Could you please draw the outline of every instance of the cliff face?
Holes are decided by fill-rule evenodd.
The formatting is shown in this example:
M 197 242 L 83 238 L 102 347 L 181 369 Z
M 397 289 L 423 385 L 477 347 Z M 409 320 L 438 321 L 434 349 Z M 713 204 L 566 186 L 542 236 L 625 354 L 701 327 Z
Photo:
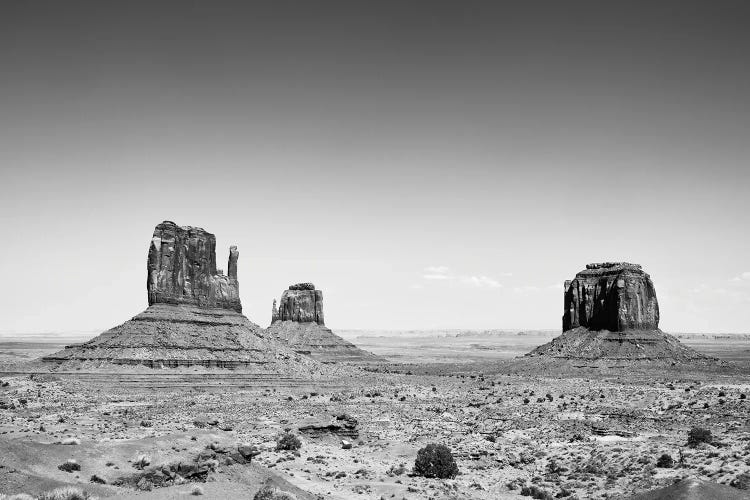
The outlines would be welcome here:
M 107 331 L 84 343 L 68 347 L 42 359 L 72 369 L 84 366 L 96 368 L 114 365 L 141 365 L 154 368 L 199 366 L 240 369 L 271 377 L 281 375 L 308 379 L 324 372 L 320 363 L 262 334 L 262 329 L 241 314 L 237 275 L 237 264 L 239 253 L 235 247 L 230 248 L 227 277 L 217 270 L 215 251 L 216 241 L 214 235 L 200 228 L 178 226 L 172 222 L 166 221 L 156 225 L 148 252 L 147 273 L 148 308 L 128 321 Z
M 654 286 L 649 275 L 642 270 L 640 265 L 627 263 L 588 264 L 585 270 L 578 273 L 574 279 L 565 283 L 563 332 L 584 326 L 590 330 L 607 330 L 613 332 L 619 332 L 633 330 L 657 330 L 659 321 L 659 309 Z
M 378 357 L 357 347 L 337 335 L 324 325 L 322 291 L 316 289 L 312 283 L 299 283 L 291 286 L 283 292 L 278 308 L 276 300 L 273 301 L 272 312 L 272 324 L 263 332 L 267 337 L 290 347 L 297 353 L 304 354 L 325 363 L 348 362 L 365 362 L 380 361 Z
M 538 347 L 526 354 L 526 358 L 539 358 L 594 361 L 627 366 L 622 363 L 653 362 L 677 363 L 712 362 L 710 358 L 683 345 L 674 337 L 659 330 L 659 309 L 654 286 L 650 278 L 639 265 L 627 263 L 588 264 L 573 280 L 566 282 L 564 298 L 563 333 L 548 343 Z
M 230 249 L 228 268 L 228 276 L 218 273 L 216 265 L 215 236 L 201 228 L 186 226 L 182 228 L 169 220 L 156 225 L 148 252 L 147 277 L 148 305 L 160 303 L 189 305 L 201 307 L 229 309 L 238 312 L 242 311 L 239 295 L 239 286 L 237 278 L 237 262 L 239 253 L 234 245 Z
M 322 290 L 316 290 L 312 283 L 300 283 L 292 286 L 283 292 L 278 310 L 276 309 L 274 300 L 274 307 L 272 311 L 272 322 L 279 321 L 292 321 L 302 323 L 313 322 L 324 326 L 323 303 Z

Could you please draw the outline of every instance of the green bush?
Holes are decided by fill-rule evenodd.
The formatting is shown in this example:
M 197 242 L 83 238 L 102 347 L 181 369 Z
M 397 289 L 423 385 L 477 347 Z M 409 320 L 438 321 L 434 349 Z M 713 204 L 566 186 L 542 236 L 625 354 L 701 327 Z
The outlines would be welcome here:
M 698 427 L 694 427 L 689 431 L 688 436 L 688 445 L 693 448 L 702 443 L 711 443 L 713 439 L 712 435 L 710 430 Z
M 429 478 L 455 478 L 459 471 L 456 463 L 449 448 L 447 446 L 439 444 L 429 444 L 418 451 L 414 467 L 414 473 L 421 476 Z
M 291 433 L 287 431 L 282 433 L 277 436 L 276 447 L 276 451 L 292 451 L 299 450 L 302 445 L 301 441 L 298 437 Z

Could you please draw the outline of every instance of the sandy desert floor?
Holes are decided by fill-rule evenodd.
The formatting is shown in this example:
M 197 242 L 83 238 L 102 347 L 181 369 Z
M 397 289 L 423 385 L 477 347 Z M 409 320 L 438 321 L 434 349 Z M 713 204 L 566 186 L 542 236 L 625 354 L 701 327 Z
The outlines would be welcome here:
M 353 367 L 351 375 L 323 384 L 300 381 L 258 382 L 239 373 L 214 370 L 127 370 L 112 374 L 79 372 L 50 374 L 19 373 L 23 365 L 6 358 L 0 393 L 0 493 L 38 493 L 63 484 L 75 484 L 101 498 L 187 498 L 198 484 L 205 498 L 252 498 L 260 487 L 269 483 L 300 498 L 492 499 L 521 498 L 521 487 L 534 485 L 559 498 L 620 498 L 686 477 L 699 477 L 721 483 L 739 482 L 750 469 L 750 366 L 747 339 L 692 338 L 695 347 L 736 362 L 741 367 L 716 373 L 682 371 L 566 376 L 515 374 L 503 366 L 510 353 L 520 350 L 493 337 L 444 340 L 442 353 L 430 339 L 433 354 L 421 360 L 406 346 L 392 362 L 378 367 Z M 443 443 L 452 449 L 461 473 L 453 480 L 428 479 L 410 475 L 418 449 L 429 443 Z M 191 481 L 155 488 L 154 477 L 174 471 L 177 463 L 204 467 Z M 298 452 L 276 451 L 276 435 L 287 429 L 301 437 L 302 445 Z M 711 430 L 715 442 L 688 448 L 687 433 L 695 426 Z M 386 356 L 395 341 L 382 338 L 361 343 L 368 349 Z M 333 432 L 328 426 L 342 421 L 355 422 L 356 437 Z M 472 362 L 459 363 L 454 355 L 458 345 L 479 353 Z M 246 464 L 237 453 L 240 446 L 255 446 L 260 453 Z M 657 459 L 665 453 L 675 460 L 672 468 L 656 467 Z M 57 468 L 71 458 L 81 469 L 68 472 Z M 350 449 L 342 448 L 342 438 L 351 441 Z

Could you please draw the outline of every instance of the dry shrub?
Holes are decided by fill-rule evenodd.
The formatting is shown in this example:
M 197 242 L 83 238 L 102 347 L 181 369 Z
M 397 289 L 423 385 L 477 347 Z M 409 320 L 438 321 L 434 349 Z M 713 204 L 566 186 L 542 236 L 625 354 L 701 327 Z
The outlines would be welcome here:
M 41 494 L 38 498 L 38 500 L 96 500 L 89 493 L 76 487 L 70 486 L 61 487 Z
M 79 463 L 73 459 L 69 459 L 58 467 L 59 470 L 67 472 L 80 471 L 81 467 Z
M 277 436 L 276 447 L 276 451 L 295 451 L 300 449 L 302 445 L 301 440 L 295 435 L 289 432 L 283 432 Z
M 701 443 L 706 443 L 710 444 L 713 439 L 711 431 L 707 429 L 698 427 L 694 427 L 689 431 L 688 436 L 688 445 L 693 448 L 697 446 Z
M 270 485 L 266 485 L 257 492 L 253 498 L 253 500 L 297 500 L 295 496 L 290 493 L 282 491 Z

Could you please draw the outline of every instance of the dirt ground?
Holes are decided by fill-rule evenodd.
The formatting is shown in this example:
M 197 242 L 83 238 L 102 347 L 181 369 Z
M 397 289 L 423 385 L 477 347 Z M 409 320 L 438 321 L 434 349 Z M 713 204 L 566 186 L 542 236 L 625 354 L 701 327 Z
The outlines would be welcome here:
M 492 499 L 521 498 L 521 488 L 533 486 L 559 498 L 622 498 L 690 476 L 735 485 L 750 468 L 750 372 L 746 358 L 738 361 L 741 369 L 727 372 L 654 371 L 636 376 L 628 373 L 545 376 L 502 372 L 503 360 L 472 363 L 389 364 L 378 367 L 351 367 L 351 375 L 326 383 L 252 381 L 237 373 L 203 369 L 200 374 L 161 369 L 131 374 L 74 373 L 47 375 L 9 372 L 0 376 L 0 493 L 39 493 L 61 484 L 75 484 L 101 498 L 186 498 L 199 485 L 204 498 L 252 498 L 260 487 L 269 483 L 300 498 Z M 455 479 L 429 479 L 411 475 L 417 451 L 429 443 L 446 444 L 454 454 L 460 473 Z M 205 475 L 165 487 L 151 487 L 148 473 L 181 463 L 191 464 L 208 452 L 211 464 Z M 286 429 L 301 438 L 299 452 L 276 451 L 276 437 Z M 688 447 L 688 432 L 696 426 L 712 431 L 713 443 Z M 341 434 L 334 426 L 343 414 L 356 423 L 356 437 Z M 239 445 L 254 446 L 259 453 L 249 464 L 235 459 Z M 57 467 L 73 458 L 81 468 L 67 473 Z M 664 453 L 674 460 L 671 468 L 655 466 Z M 737 360 L 737 345 L 725 349 Z M 342 438 L 351 442 L 351 449 L 342 447 Z M 91 482 L 94 475 L 106 484 Z

